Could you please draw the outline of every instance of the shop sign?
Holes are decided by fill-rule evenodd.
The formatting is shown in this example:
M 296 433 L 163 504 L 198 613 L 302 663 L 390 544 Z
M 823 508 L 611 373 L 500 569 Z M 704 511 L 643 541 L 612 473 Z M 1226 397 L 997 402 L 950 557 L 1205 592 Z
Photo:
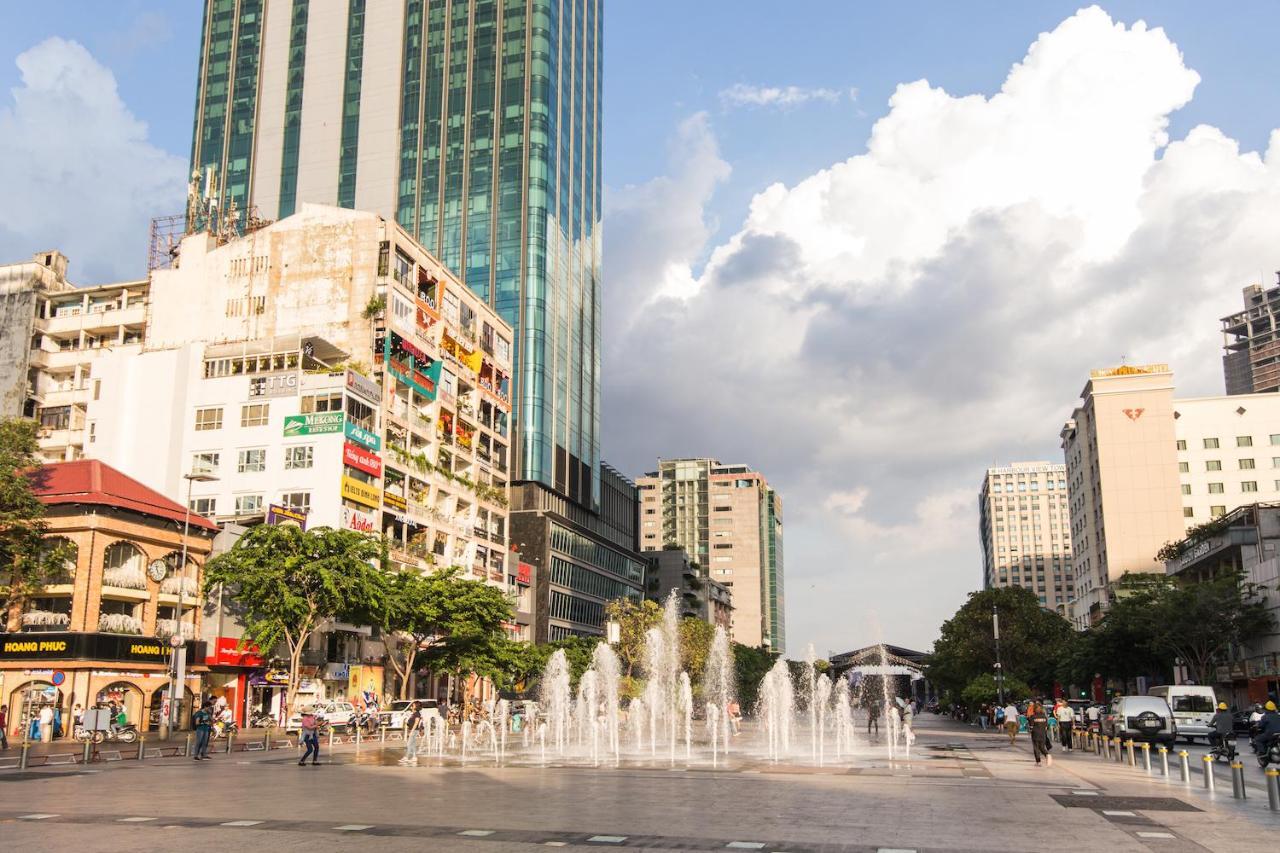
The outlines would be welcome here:
M 442 362 L 438 359 L 432 359 L 417 347 L 392 330 L 388 329 L 384 342 L 383 354 L 386 371 L 402 383 L 411 388 L 429 401 L 434 401 L 437 395 L 442 367 Z
M 377 434 L 347 420 L 344 424 L 344 433 L 346 437 L 363 445 L 374 451 L 380 450 L 381 440 Z
M 343 505 L 342 509 L 342 528 L 364 533 L 376 533 L 376 525 L 373 515 Z
M 347 368 L 345 376 L 346 391 L 377 407 L 381 399 L 381 387 L 375 382 L 349 368 Z
M 407 510 L 407 503 L 404 497 L 390 492 L 383 492 L 382 498 L 383 503 L 399 510 L 403 512 Z
M 138 636 L 97 633 L 51 632 L 36 634 L 26 633 L 0 634 L 0 660 L 30 661 L 49 660 L 95 660 L 119 662 L 138 662 L 168 664 L 170 657 L 170 650 L 167 644 L 155 638 Z M 201 660 L 205 655 L 205 642 L 190 643 L 192 660 Z
M 273 398 L 298 395 L 299 389 L 299 377 L 297 371 L 277 373 L 261 374 L 249 378 L 249 399 Z
M 382 463 L 380 457 L 375 453 L 350 441 L 346 441 L 343 448 L 343 460 L 345 464 L 376 477 L 382 477 Z
M 240 648 L 238 638 L 226 637 L 217 637 L 213 648 L 205 658 L 205 664 L 211 666 L 229 666 L 260 667 L 263 663 L 259 648 L 256 644 L 250 644 L 244 648 Z
M 299 415 L 286 416 L 283 433 L 284 437 L 294 437 L 341 432 L 345 418 L 343 412 L 322 412 Z
M 267 525 L 294 526 L 305 529 L 308 515 L 307 511 L 275 504 L 269 504 L 266 520 Z
M 527 586 L 531 585 L 532 581 L 532 565 L 524 562 L 519 562 L 517 567 L 516 578 L 517 583 Z
M 341 481 L 341 494 L 343 498 L 349 499 L 372 508 L 377 508 L 379 504 L 379 490 L 374 487 L 343 474 Z
M 348 680 L 351 667 L 348 663 L 343 663 L 331 662 L 326 665 L 326 670 L 324 680 L 345 682 Z

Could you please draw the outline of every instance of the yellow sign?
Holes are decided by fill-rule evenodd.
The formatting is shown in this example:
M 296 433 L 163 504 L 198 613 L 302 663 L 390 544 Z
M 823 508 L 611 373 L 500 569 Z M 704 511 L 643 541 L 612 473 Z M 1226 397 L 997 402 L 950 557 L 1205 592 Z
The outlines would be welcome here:
M 150 644 L 151 645 L 136 643 L 130 645 L 130 654 L 147 655 L 161 655 L 165 653 L 164 649 L 158 645 Z
M 342 497 L 375 509 L 380 505 L 380 491 L 373 486 L 362 482 L 344 474 L 341 481 L 341 493 Z
M 3 651 L 8 653 L 27 652 L 65 652 L 68 647 L 67 642 L 63 640 L 53 641 L 6 641 L 3 645 Z

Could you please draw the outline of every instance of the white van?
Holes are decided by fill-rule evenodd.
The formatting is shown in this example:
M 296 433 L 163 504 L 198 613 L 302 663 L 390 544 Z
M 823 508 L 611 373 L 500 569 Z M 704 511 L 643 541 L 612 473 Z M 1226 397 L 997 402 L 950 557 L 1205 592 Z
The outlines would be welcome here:
M 1157 686 L 1148 690 L 1148 695 L 1164 698 L 1172 711 L 1177 728 L 1177 733 L 1190 742 L 1199 736 L 1207 740 L 1211 729 L 1211 719 L 1216 711 L 1217 699 L 1212 687 L 1201 685 L 1184 685 Z

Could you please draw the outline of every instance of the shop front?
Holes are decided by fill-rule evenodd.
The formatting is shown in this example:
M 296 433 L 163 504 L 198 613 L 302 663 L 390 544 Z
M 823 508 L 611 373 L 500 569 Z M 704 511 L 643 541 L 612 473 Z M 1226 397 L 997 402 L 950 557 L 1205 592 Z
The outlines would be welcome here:
M 52 713 L 52 727 L 57 736 L 68 737 L 73 734 L 73 718 L 82 710 L 100 703 L 121 706 L 128 720 L 144 731 L 157 727 L 160 711 L 168 698 L 170 646 L 154 638 L 106 633 L 45 632 L 41 633 L 0 633 L 0 703 L 10 706 L 9 736 L 20 737 L 24 727 L 29 728 L 47 707 Z M 204 666 L 188 667 L 184 711 L 199 692 Z M 191 660 L 203 660 L 204 643 L 188 643 Z M 189 712 L 181 715 L 184 728 L 189 722 Z
M 218 637 L 209 644 L 209 651 L 204 660 L 209 670 L 204 681 L 204 696 L 224 703 L 233 711 L 236 724 L 241 727 L 246 727 L 251 719 L 263 711 L 255 707 L 251 677 L 263 670 L 264 662 L 255 644 L 242 649 L 238 638 Z

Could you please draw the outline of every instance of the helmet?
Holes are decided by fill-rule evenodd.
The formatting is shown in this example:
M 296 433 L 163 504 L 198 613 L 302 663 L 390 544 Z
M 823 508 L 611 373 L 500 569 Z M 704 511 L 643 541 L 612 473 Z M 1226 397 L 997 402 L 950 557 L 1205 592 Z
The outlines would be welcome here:
M 1219 710 L 1228 710 L 1228 705 L 1224 702 L 1220 702 L 1217 706 Z
M 1277 706 L 1274 701 L 1268 701 L 1265 706 L 1267 711 L 1277 711 Z
M 1260 713 L 1263 709 L 1262 703 L 1254 703 L 1253 710 Z

